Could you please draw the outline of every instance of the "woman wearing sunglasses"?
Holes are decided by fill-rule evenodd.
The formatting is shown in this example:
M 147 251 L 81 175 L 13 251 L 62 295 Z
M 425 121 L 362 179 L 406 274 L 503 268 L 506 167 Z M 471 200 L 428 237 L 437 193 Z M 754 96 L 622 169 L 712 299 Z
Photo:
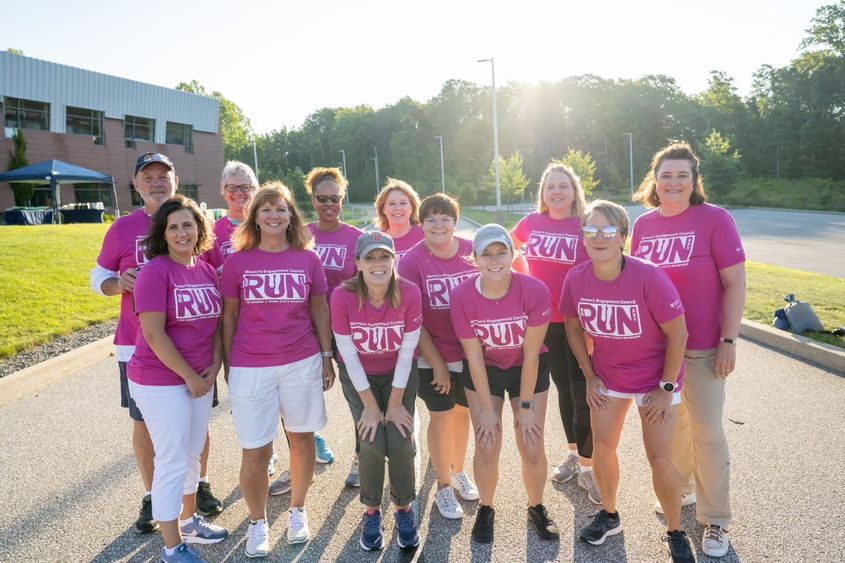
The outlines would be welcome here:
M 599 199 L 586 208 L 582 232 L 590 261 L 573 268 L 565 280 L 560 305 L 570 346 L 582 369 L 587 382 L 587 400 L 590 406 L 593 441 L 593 467 L 601 495 L 603 508 L 580 534 L 581 540 L 599 546 L 610 536 L 623 531 L 616 507 L 619 467 L 616 451 L 626 415 L 632 401 L 636 402 L 641 420 L 643 441 L 652 472 L 653 489 L 666 509 L 667 533 L 671 557 L 674 562 L 694 561 L 687 537 L 680 527 L 680 481 L 672 463 L 672 448 L 679 403 L 683 353 L 687 337 L 683 305 L 668 276 L 650 263 L 623 254 L 629 223 L 624 207 Z M 593 340 L 593 355 L 589 356 L 584 337 L 586 332 Z

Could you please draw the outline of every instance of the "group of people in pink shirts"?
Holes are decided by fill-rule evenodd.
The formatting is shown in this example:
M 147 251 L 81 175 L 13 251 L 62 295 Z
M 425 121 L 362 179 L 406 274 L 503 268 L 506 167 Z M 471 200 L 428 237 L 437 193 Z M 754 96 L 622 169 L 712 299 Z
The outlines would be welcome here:
M 493 542 L 499 459 L 506 433 L 502 423 L 505 401 L 510 405 L 527 501 L 526 518 L 541 539 L 555 541 L 561 533 L 543 502 L 546 483 L 576 480 L 589 501 L 602 506 L 577 535 L 596 546 L 623 530 L 616 500 L 620 477 L 616 449 L 631 401 L 637 405 L 659 513 L 665 514 L 667 551 L 674 562 L 695 561 L 694 551 L 680 521 L 682 507 L 695 503 L 703 554 L 720 558 L 728 552 L 730 454 L 722 425 L 726 377 L 733 371 L 745 291 L 744 252 L 734 222 L 725 210 L 707 203 L 697 157 L 688 144 L 673 143 L 657 152 L 635 198 L 651 209 L 630 226 L 625 208 L 606 200 L 587 202 L 578 174 L 564 164 L 551 162 L 539 181 L 536 210 L 523 217 L 510 232 L 496 223 L 479 227 L 471 241 L 455 235 L 461 211 L 457 201 L 444 193 L 422 199 L 408 183 L 390 178 L 375 200 L 377 230 L 364 232 L 340 220 L 348 183 L 338 168 L 314 168 L 304 180 L 317 219 L 308 224 L 290 189 L 277 181 L 259 185 L 249 165 L 229 161 L 220 181 L 229 214 L 211 225 L 195 202 L 179 194 L 173 163 L 162 153 L 146 153 L 137 158 L 134 186 L 144 206 L 111 225 L 90 278 L 94 292 L 122 296 L 116 339 L 123 402 L 133 420 L 133 446 L 145 493 L 135 531 L 163 533 L 162 561 L 202 561 L 192 545 L 225 541 L 228 531 L 206 519 L 225 508 L 211 492 L 208 475 L 209 421 L 223 367 L 235 433 L 242 450 L 240 489 L 250 514 L 244 551 L 248 557 L 265 557 L 271 550 L 267 510 L 268 495 L 291 493 L 286 535 L 288 543 L 304 543 L 311 537 L 305 503 L 317 462 L 333 458 L 319 432 L 328 424 L 324 395 L 338 377 L 352 416 L 355 444 L 347 486 L 358 486 L 363 507 L 359 544 L 366 551 L 385 547 L 382 505 L 386 475 L 392 500 L 394 537 L 401 548 L 414 548 L 421 542 L 414 507 L 419 452 L 417 397 L 429 412 L 426 444 L 437 482 L 434 501 L 442 518 L 463 518 L 465 502 L 478 501 L 471 537 L 479 543 Z M 550 474 L 545 441 L 547 397 L 553 381 L 567 446 L 555 447 L 562 459 Z M 290 469 L 270 483 L 280 418 L 290 454 Z M 464 467 L 471 427 L 475 438 L 471 479 Z

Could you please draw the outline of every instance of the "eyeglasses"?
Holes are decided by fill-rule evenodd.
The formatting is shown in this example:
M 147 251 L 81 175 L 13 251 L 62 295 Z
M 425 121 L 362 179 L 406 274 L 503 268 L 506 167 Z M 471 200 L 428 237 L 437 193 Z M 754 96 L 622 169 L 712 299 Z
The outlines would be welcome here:
M 230 184 L 224 186 L 226 191 L 231 194 L 237 193 L 239 191 L 242 193 L 248 193 L 256 188 L 252 185 L 246 184 L 238 185 Z
M 333 194 L 331 195 L 314 195 L 315 200 L 321 204 L 325 204 L 331 201 L 331 203 L 339 203 L 343 198 L 343 196 L 338 194 Z
M 593 239 L 600 236 L 606 239 L 612 239 L 619 233 L 619 229 L 616 227 L 611 225 L 603 227 L 598 227 L 590 225 L 582 226 L 582 232 L 585 239 Z

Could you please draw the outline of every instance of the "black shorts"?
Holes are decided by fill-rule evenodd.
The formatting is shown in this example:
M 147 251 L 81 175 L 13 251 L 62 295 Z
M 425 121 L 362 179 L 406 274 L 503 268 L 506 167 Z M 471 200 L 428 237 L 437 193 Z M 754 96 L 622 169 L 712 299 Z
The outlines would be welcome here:
M 520 395 L 520 387 L 522 366 L 518 365 L 504 370 L 495 366 L 487 365 L 486 368 L 489 386 L 491 395 L 504 399 L 506 391 L 510 400 L 518 399 Z M 539 357 L 537 379 L 534 390 L 535 395 L 549 390 L 550 383 L 547 353 L 542 353 Z M 464 388 L 475 391 L 466 361 L 464 361 L 465 366 L 464 373 Z
M 427 368 L 418 368 L 419 382 L 418 397 L 422 399 L 430 412 L 444 412 L 453 409 L 456 404 L 464 407 L 468 407 L 463 381 L 465 371 L 468 377 L 468 370 L 466 362 L 464 362 L 462 373 L 450 371 L 451 381 L 450 391 L 446 394 L 442 394 L 436 391 L 431 384 L 433 380 L 433 369 Z
M 121 402 L 121 406 L 129 409 L 130 416 L 133 420 L 143 422 L 143 417 L 134 400 L 131 396 L 129 391 L 128 380 L 126 371 L 128 362 L 118 362 L 120 375 Z M 212 407 L 216 407 L 219 403 L 217 386 L 216 381 L 213 390 L 213 396 Z

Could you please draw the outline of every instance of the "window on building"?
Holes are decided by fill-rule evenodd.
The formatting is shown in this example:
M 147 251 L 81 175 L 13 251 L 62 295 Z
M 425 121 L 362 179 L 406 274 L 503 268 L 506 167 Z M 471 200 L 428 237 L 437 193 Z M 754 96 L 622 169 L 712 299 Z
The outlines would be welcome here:
M 9 97 L 4 97 L 4 121 L 5 127 L 12 128 L 32 129 L 39 130 L 49 130 L 50 114 L 50 103 L 42 102 Z
M 125 143 L 126 148 L 135 148 L 135 141 L 154 142 L 155 120 L 147 118 L 127 115 L 124 117 Z
M 74 185 L 75 200 L 79 203 L 89 203 L 102 202 L 105 207 L 113 207 L 113 199 L 110 185 L 97 183 L 83 183 Z
M 143 206 L 143 201 L 140 195 L 136 190 L 134 186 L 134 183 L 130 181 L 129 186 L 130 191 L 131 205 L 134 207 L 139 207 Z
M 70 134 L 77 134 L 91 136 L 95 145 L 104 145 L 103 121 L 104 115 L 102 111 L 66 106 L 66 132 Z
M 197 202 L 199 202 L 198 185 L 188 184 L 180 184 L 177 190 L 177 193 L 185 196 L 192 199 Z
M 172 122 L 166 122 L 166 144 L 172 144 L 183 145 L 186 153 L 192 153 L 192 126 L 190 125 Z

